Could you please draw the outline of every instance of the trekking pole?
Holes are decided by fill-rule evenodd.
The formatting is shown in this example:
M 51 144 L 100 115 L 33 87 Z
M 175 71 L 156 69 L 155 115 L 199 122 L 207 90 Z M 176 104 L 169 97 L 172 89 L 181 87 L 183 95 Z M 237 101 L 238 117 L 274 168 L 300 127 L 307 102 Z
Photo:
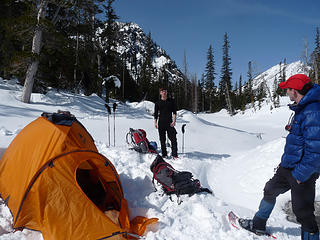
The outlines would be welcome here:
M 111 109 L 108 104 L 105 104 L 106 110 L 107 108 L 108 116 L 108 135 L 109 145 L 107 146 L 110 146 L 110 118 L 109 117 L 111 113 Z
M 186 124 L 184 124 L 182 125 L 182 129 L 181 129 L 183 134 L 182 139 L 182 153 L 184 153 L 184 138 L 185 128 Z
M 113 107 L 114 119 L 114 147 L 115 145 L 115 112 L 117 105 L 117 103 L 113 103 Z

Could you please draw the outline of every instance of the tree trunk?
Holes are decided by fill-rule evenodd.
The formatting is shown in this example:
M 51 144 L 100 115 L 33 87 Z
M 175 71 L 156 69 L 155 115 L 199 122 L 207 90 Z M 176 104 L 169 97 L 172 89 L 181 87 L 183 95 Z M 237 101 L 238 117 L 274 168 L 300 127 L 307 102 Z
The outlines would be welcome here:
M 77 31 L 76 42 L 76 50 L 75 59 L 74 72 L 73 76 L 74 80 L 74 84 L 78 83 L 77 82 L 77 76 L 78 62 L 79 46 L 79 34 Z M 75 92 L 78 94 L 79 92 L 79 84 L 78 84 Z
M 125 98 L 125 73 L 126 63 L 126 59 L 125 54 L 126 54 L 124 51 L 123 58 L 123 65 L 122 80 L 122 97 L 124 101 Z
M 225 85 L 226 83 L 226 91 L 225 96 L 227 105 L 228 111 L 231 116 L 234 114 L 233 109 L 231 102 L 229 91 L 228 87 L 228 83 L 226 81 Z
M 28 68 L 25 81 L 21 100 L 25 103 L 29 103 L 31 95 L 34 82 L 34 78 L 37 72 L 39 63 L 39 56 L 41 47 L 42 37 L 42 29 L 40 25 L 40 20 L 43 19 L 46 13 L 46 9 L 48 2 L 48 0 L 43 0 L 40 5 L 38 13 L 37 21 L 38 21 L 33 39 L 32 50 L 33 55 L 35 56 Z
M 319 71 L 318 64 L 319 64 L 315 59 L 314 63 L 314 67 L 315 77 L 315 83 L 318 84 L 319 84 Z
M 209 102 L 210 100 L 209 106 L 209 110 L 212 114 L 213 110 L 212 101 L 212 94 L 210 89 L 210 93 L 209 100 L 210 98 Z
M 184 70 L 184 96 L 185 94 L 184 98 L 185 104 L 184 104 L 186 107 L 187 109 L 188 103 L 188 95 L 187 80 L 188 82 L 187 73 L 188 75 L 187 70 L 187 66 L 186 51 L 184 51 L 184 64 L 183 62 Z
M 39 60 L 34 60 L 29 66 L 27 72 L 25 81 L 22 94 L 22 98 L 21 100 L 25 103 L 29 103 L 33 87 L 34 81 L 34 77 L 37 71 L 39 63 Z
M 193 93 L 192 102 L 193 100 L 192 105 L 193 105 L 192 108 L 194 113 L 198 113 L 198 101 L 197 86 L 197 81 L 196 76 L 195 74 L 192 78 L 192 88 L 193 92 L 192 90 Z

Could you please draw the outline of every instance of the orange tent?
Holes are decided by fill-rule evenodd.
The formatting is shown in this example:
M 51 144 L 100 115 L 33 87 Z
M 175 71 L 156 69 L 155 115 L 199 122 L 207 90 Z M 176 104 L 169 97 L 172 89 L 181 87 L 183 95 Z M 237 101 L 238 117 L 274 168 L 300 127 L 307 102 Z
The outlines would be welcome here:
M 127 203 L 123 193 L 121 182 L 116 170 L 111 162 L 105 157 L 99 153 L 91 136 L 74 116 L 66 113 L 57 113 L 49 114 L 45 113 L 25 127 L 15 138 L 9 146 L 0 161 L 0 194 L 11 211 L 13 218 L 13 229 L 20 229 L 26 228 L 41 231 L 45 240 L 53 240 L 70 239 L 74 240 L 95 239 L 128 239 L 131 233 L 142 235 L 147 224 L 157 221 L 157 219 L 147 219 L 139 216 L 130 223 Z

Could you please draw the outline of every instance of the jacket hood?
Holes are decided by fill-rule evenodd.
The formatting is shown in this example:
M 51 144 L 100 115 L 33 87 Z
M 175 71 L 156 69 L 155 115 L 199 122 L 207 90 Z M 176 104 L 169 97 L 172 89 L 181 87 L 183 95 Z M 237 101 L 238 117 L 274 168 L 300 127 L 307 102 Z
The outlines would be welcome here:
M 294 104 L 290 105 L 290 109 L 294 111 L 300 110 L 304 108 L 307 105 L 313 102 L 320 102 L 320 86 L 316 84 L 313 84 L 313 86 L 301 100 L 298 104 Z

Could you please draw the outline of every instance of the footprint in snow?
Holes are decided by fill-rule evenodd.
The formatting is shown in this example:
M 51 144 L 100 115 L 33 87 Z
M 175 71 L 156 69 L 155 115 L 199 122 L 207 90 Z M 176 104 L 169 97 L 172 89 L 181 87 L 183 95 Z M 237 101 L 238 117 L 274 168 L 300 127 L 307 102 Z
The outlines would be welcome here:
M 12 132 L 3 127 L 0 127 L 0 135 L 6 136 L 10 136 L 15 135 L 19 133 L 21 129 L 16 129 L 16 130 Z

